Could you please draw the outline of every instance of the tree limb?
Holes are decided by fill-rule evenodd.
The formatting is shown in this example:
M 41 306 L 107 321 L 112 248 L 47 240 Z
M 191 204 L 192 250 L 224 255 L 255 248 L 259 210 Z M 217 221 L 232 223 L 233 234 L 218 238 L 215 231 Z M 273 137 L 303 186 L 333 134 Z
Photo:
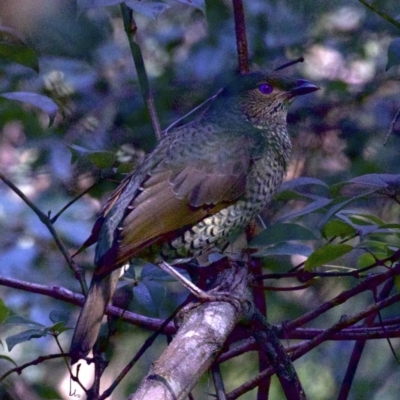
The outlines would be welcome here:
M 232 261 L 232 268 L 223 271 L 219 277 L 217 284 L 218 288 L 223 287 L 224 293 L 228 292 L 242 304 L 242 310 L 237 310 L 231 302 L 219 301 L 207 302 L 196 307 L 185 314 L 183 322 L 174 338 L 157 361 L 153 363 L 152 368 L 140 385 L 136 393 L 130 396 L 128 400 L 140 400 L 144 399 L 161 400 L 177 400 L 186 398 L 202 374 L 209 369 L 224 345 L 227 337 L 233 329 L 238 321 L 246 313 L 247 295 L 247 268 Z

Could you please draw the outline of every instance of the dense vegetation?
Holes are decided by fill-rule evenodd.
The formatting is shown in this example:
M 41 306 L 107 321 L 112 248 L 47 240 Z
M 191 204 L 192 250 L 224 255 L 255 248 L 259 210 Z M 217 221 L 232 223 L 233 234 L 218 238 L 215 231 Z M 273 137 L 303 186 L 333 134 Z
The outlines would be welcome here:
M 0 376 L 26 363 L 37 362 L 8 375 L 0 386 L 1 399 L 70 398 L 69 394 L 84 392 L 75 381 L 69 390 L 69 371 L 60 353 L 67 350 L 81 298 L 60 288 L 82 294 L 82 288 L 67 259 L 85 240 L 108 193 L 157 142 L 153 123 L 143 98 L 143 68 L 134 62 L 142 52 L 156 111 L 163 130 L 218 91 L 239 70 L 233 11 L 231 1 L 125 1 L 133 9 L 139 45 L 130 48 L 118 1 L 92 0 L 2 0 L 0 7 L 0 174 L 0 305 Z M 400 176 L 399 171 L 400 125 L 399 117 L 400 29 L 397 1 L 296 1 L 253 0 L 244 2 L 250 70 L 271 69 L 303 56 L 305 61 L 286 68 L 288 75 L 299 76 L 317 83 L 322 90 L 293 104 L 288 119 L 294 150 L 285 183 L 262 217 L 266 229 L 259 227 L 250 244 L 263 268 L 263 276 L 254 282 L 263 289 L 262 300 L 268 311 L 268 321 L 280 328 L 277 333 L 282 343 L 297 361 L 293 364 L 309 399 L 398 399 L 399 368 L 397 358 L 400 330 L 398 281 L 396 277 L 400 255 Z M 155 267 L 138 262 L 125 277 L 115 303 L 161 322 L 185 299 L 185 292 Z M 116 330 L 106 351 L 111 363 L 101 378 L 106 389 L 149 336 L 149 324 L 115 322 Z M 243 339 L 241 355 L 221 364 L 227 395 L 259 374 L 256 347 Z M 166 344 L 165 336 L 161 335 L 112 394 L 118 400 L 132 393 Z M 210 374 L 205 374 L 194 391 L 194 398 L 206 398 L 206 393 L 215 393 Z M 90 271 L 94 264 L 92 247 L 75 258 L 76 264 Z M 286 398 L 278 382 L 273 376 L 269 398 Z M 256 390 L 243 392 L 242 399 L 256 399 Z M 80 377 L 88 388 L 83 366 Z

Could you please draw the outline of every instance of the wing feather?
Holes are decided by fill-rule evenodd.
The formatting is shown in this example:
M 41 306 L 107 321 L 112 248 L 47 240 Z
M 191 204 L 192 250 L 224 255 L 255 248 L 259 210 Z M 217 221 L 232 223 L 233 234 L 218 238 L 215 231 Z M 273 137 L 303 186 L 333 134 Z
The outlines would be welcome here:
M 96 264 L 106 270 L 111 265 L 117 267 L 136 255 L 146 247 L 155 242 L 161 244 L 179 235 L 185 230 L 233 203 L 245 195 L 248 173 L 254 158 L 254 141 L 250 143 L 246 135 L 234 135 L 230 138 L 228 134 L 209 132 L 211 136 L 204 138 L 205 145 L 191 152 L 183 144 L 184 137 L 178 132 L 162 140 L 151 157 L 164 159 L 145 169 L 147 174 L 136 172 L 122 182 L 107 203 L 96 225 L 98 241 Z M 216 152 L 216 146 L 220 146 Z

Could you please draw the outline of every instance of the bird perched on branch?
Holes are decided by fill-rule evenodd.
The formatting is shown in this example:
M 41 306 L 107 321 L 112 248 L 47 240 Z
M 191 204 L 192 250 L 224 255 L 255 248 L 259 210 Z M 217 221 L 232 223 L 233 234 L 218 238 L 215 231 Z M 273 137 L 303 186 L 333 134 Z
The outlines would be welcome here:
M 171 263 L 178 263 L 214 249 L 223 251 L 229 243 L 268 203 L 282 181 L 290 157 L 291 145 L 286 126 L 287 108 L 295 97 L 316 91 L 318 87 L 309 81 L 288 78 L 277 72 L 263 72 L 239 76 L 219 93 L 205 112 L 191 123 L 172 130 L 162 138 L 156 147 L 133 172 L 124 179 L 108 200 L 94 226 L 91 235 L 83 247 L 97 242 L 95 261 L 96 267 L 87 297 L 73 335 L 70 352 L 71 362 L 74 363 L 88 354 L 96 341 L 105 309 L 112 297 L 123 267 L 131 258 L 162 259 Z

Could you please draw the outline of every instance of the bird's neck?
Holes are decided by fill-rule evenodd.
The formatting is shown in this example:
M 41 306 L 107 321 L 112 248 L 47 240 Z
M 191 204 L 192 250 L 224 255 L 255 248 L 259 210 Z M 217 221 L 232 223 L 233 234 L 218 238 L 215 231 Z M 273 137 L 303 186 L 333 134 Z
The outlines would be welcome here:
M 224 103 L 222 108 L 220 104 L 216 104 L 203 114 L 203 121 L 211 123 L 215 126 L 219 125 L 225 130 L 229 130 L 254 135 L 260 138 L 264 145 L 265 151 L 275 153 L 286 164 L 288 163 L 291 151 L 291 144 L 287 130 L 286 121 L 287 111 L 283 109 L 273 112 L 266 113 L 264 109 L 260 109 L 258 112 L 250 113 L 246 113 L 241 104 L 237 102 L 231 102 L 230 104 Z M 259 142 L 256 138 L 255 142 Z
M 272 153 L 286 165 L 289 161 L 292 146 L 287 129 L 286 116 L 286 112 L 280 112 L 278 113 L 269 115 L 268 119 L 264 118 L 264 116 L 258 116 L 248 117 L 248 122 L 260 132 L 266 144 L 266 150 L 268 153 Z
M 289 161 L 291 152 L 292 146 L 287 130 L 286 123 L 278 125 L 279 124 L 275 125 L 273 129 L 268 128 L 263 130 L 263 134 L 267 141 L 268 145 L 278 158 L 280 158 L 285 166 L 285 170 Z

